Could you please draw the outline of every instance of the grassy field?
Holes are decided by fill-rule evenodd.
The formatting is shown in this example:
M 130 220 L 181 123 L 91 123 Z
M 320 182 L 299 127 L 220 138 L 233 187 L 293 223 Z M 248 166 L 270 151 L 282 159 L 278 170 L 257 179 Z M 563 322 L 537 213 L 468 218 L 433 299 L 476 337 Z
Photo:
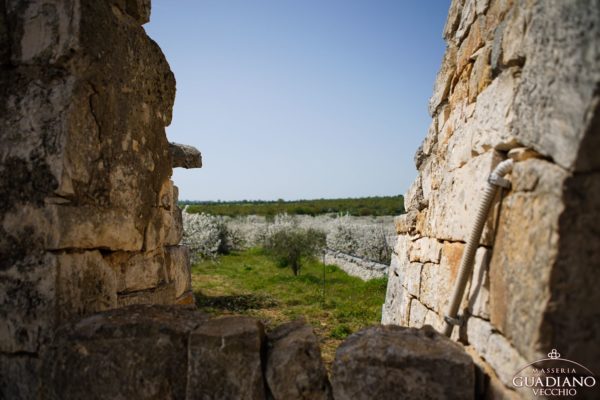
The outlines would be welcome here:
M 222 256 L 216 261 L 204 261 L 192 267 L 192 284 L 200 309 L 216 315 L 233 314 L 249 315 L 261 319 L 267 328 L 271 329 L 280 324 L 304 316 L 313 327 L 320 338 L 323 357 L 328 369 L 333 360 L 337 346 L 350 334 L 364 327 L 379 323 L 386 290 L 386 279 L 377 279 L 366 282 L 347 275 L 337 267 L 316 262 L 305 263 L 299 276 L 294 276 L 290 268 L 280 268 L 260 250 L 250 250 L 242 253 Z
M 338 199 L 323 199 L 288 201 L 281 200 L 277 201 L 249 201 L 213 202 L 180 201 L 180 205 L 189 205 L 187 211 L 191 213 L 206 213 L 233 217 L 250 215 L 273 216 L 284 213 L 292 215 L 317 215 L 343 213 L 347 213 L 354 216 L 373 216 L 398 215 L 404 212 L 403 196 L 380 196 L 376 197 Z

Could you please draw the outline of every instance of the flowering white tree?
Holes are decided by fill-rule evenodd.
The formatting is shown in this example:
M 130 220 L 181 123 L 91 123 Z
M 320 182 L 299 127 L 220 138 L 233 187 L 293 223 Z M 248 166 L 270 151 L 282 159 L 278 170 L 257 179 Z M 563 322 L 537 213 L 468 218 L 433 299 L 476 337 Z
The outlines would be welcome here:
M 216 257 L 218 253 L 224 250 L 236 250 L 244 248 L 264 246 L 270 237 L 283 230 L 295 228 L 319 230 L 325 232 L 327 236 L 327 248 L 385 264 L 389 263 L 395 235 L 393 217 L 357 217 L 346 215 L 296 216 L 285 214 L 276 215 L 272 221 L 262 216 L 225 217 L 202 214 L 189 214 L 184 211 L 184 243 L 188 245 L 195 256 L 195 260 L 204 257 Z
M 197 262 L 202 258 L 216 258 L 222 240 L 218 221 L 217 217 L 207 214 L 194 214 L 188 213 L 184 210 L 182 213 L 183 221 L 183 230 L 184 232 L 182 242 L 189 247 L 191 256 L 193 262 Z

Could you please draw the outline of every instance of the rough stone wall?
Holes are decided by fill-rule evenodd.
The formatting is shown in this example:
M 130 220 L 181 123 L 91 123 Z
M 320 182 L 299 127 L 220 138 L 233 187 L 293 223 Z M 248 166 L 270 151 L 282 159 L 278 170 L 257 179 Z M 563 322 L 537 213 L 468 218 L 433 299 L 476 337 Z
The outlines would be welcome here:
M 0 0 L 0 315 L 0 397 L 9 389 L 25 398 L 36 390 L 38 359 L 58 325 L 74 317 L 131 304 L 146 303 L 168 304 L 192 301 L 187 250 L 179 245 L 182 233 L 180 210 L 176 207 L 177 189 L 170 180 L 172 160 L 164 128 L 170 123 L 175 91 L 175 80 L 159 47 L 146 34 L 142 26 L 149 19 L 150 5 L 146 0 Z
M 600 292 L 595 288 L 600 279 L 600 168 L 600 2 L 588 0 L 453 0 L 444 32 L 447 47 L 428 108 L 433 119 L 428 133 L 415 158 L 419 174 L 406 196 L 407 213 L 396 220 L 398 238 L 389 273 L 389 281 L 382 322 L 419 327 L 426 323 L 441 328 L 463 251 L 486 180 L 493 167 L 512 149 L 525 146 L 533 157 L 517 162 L 511 175 L 512 189 L 497 196 L 477 252 L 474 272 L 462 305 L 463 326 L 454 329 L 454 337 L 469 345 L 485 362 L 492 376 L 507 386 L 518 368 L 547 354 L 552 348 L 595 371 L 600 371 Z

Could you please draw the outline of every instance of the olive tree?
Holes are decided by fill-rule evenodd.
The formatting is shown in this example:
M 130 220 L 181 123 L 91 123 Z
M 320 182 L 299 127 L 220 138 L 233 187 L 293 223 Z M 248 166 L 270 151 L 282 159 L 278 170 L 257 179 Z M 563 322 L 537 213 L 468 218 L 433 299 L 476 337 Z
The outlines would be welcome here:
M 314 257 L 322 251 L 326 243 L 326 234 L 322 231 L 310 228 L 305 229 L 294 227 L 290 227 L 285 229 L 281 229 L 274 232 L 265 239 L 264 249 L 283 267 L 290 267 L 295 275 L 299 275 L 303 260 Z

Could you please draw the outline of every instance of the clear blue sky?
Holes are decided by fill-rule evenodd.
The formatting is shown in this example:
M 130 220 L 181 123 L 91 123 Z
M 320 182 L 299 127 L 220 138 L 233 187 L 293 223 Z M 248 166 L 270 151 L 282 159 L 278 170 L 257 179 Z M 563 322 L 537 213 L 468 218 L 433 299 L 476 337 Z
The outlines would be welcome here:
M 301 199 L 349 197 L 403 194 L 416 175 L 412 156 L 425 136 L 430 122 L 427 105 L 444 50 L 442 33 L 450 0 L 409 1 L 395 0 L 230 0 L 192 1 L 152 0 L 151 22 L 145 26 L 148 33 L 162 48 L 176 77 L 177 87 L 173 123 L 166 129 L 169 140 L 195 146 L 203 153 L 203 169 L 174 171 L 174 180 L 180 191 L 180 200 Z

